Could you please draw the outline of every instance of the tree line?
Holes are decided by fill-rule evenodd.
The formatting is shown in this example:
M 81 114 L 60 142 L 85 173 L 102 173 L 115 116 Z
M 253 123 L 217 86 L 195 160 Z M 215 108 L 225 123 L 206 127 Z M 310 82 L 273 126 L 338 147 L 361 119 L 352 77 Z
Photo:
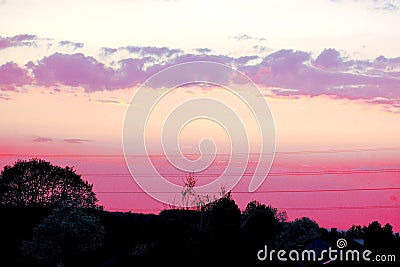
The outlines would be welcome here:
M 40 159 L 18 160 L 13 166 L 5 166 L 0 175 L 0 209 L 1 218 L 0 236 L 2 236 L 0 266 L 125 266 L 161 264 L 214 266 L 218 263 L 225 265 L 247 264 L 245 266 L 300 266 L 294 262 L 259 262 L 256 253 L 266 245 L 272 249 L 300 250 L 305 248 L 317 240 L 334 243 L 339 237 L 348 240 L 363 240 L 363 246 L 377 252 L 388 252 L 398 253 L 400 246 L 399 234 L 394 234 L 391 224 L 382 225 L 375 221 L 366 226 L 353 226 L 346 231 L 328 230 L 321 227 L 314 221 L 306 217 L 288 221 L 286 213 L 266 204 L 256 201 L 249 202 L 244 210 L 240 210 L 230 192 L 226 192 L 217 200 L 203 204 L 196 209 L 177 208 L 168 208 L 157 214 L 142 214 L 127 212 L 107 212 L 100 206 L 90 184 L 82 179 L 72 167 L 59 167 Z M 184 199 L 192 193 L 196 181 L 194 175 L 188 174 L 186 178 Z M 304 262 L 301 266 L 315 266 L 315 262 Z M 345 263 L 334 263 L 330 266 L 346 266 Z

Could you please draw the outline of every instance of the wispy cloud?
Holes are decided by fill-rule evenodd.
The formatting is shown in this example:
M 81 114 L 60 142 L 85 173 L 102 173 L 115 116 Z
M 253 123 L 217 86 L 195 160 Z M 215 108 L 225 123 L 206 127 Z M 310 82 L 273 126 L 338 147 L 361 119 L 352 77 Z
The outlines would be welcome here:
M 112 55 L 118 51 L 118 49 L 116 48 L 103 47 L 102 49 L 101 47 L 101 52 L 102 56 L 108 57 L 108 56 Z
M 240 34 L 238 35 L 232 37 L 232 38 L 237 40 L 238 41 L 243 41 L 252 40 L 256 41 L 263 42 L 267 41 L 267 39 L 262 37 L 256 37 L 250 36 L 246 34 Z
M 372 5 L 375 9 L 379 10 L 394 11 L 399 10 L 400 8 L 400 1 L 398 0 L 372 0 Z
M 7 100 L 5 101 L 11 100 L 11 97 L 9 95 L 5 94 L 0 94 L 0 99 L 3 100 Z
M 205 54 L 210 53 L 212 52 L 212 49 L 206 48 L 198 48 L 194 50 L 199 53 L 207 53 Z
M 37 39 L 38 38 L 34 35 L 22 34 L 21 35 L 17 35 L 12 37 L 1 37 L 0 35 L 0 50 L 3 49 L 11 47 L 24 46 L 31 46 L 36 45 Z
M 123 105 L 127 105 L 129 104 L 118 100 L 102 99 L 98 99 L 96 100 L 95 101 L 95 102 L 103 104 L 108 104 Z
M 90 142 L 94 140 L 82 139 L 70 138 L 72 139 L 64 139 L 63 141 L 70 144 L 79 144 L 87 142 Z
M 58 44 L 61 46 L 66 46 L 74 48 L 72 49 L 74 50 L 85 47 L 83 43 L 77 43 L 66 40 L 63 41 L 60 41 Z
M 343 2 L 354 2 L 359 3 L 364 5 L 368 8 L 383 11 L 395 11 L 400 10 L 400 0 L 329 0 L 332 2 L 342 3 Z
M 38 136 L 40 137 L 35 137 L 31 139 L 31 141 L 37 143 L 41 143 L 52 142 L 53 140 L 53 139 L 45 137 L 42 137 Z

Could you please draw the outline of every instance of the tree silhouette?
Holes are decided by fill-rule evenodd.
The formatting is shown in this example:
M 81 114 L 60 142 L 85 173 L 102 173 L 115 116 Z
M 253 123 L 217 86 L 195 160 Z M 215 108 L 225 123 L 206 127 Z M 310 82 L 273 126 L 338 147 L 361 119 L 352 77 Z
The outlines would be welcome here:
M 205 222 L 207 226 L 217 232 L 222 231 L 226 231 L 230 227 L 238 227 L 240 224 L 240 217 L 241 213 L 240 210 L 235 202 L 231 197 L 231 193 L 229 192 L 219 199 L 206 205 L 202 209 L 205 216 Z
M 279 230 L 281 223 L 286 220 L 286 212 L 280 212 L 275 208 L 268 206 L 257 201 L 253 201 L 248 203 L 243 213 L 241 226 L 245 234 L 248 243 L 252 245 L 252 248 L 257 248 L 267 244 L 268 245 L 272 245 Z
M 100 220 L 96 215 L 77 207 L 71 206 L 65 206 L 56 209 L 48 216 L 35 228 L 32 240 L 23 242 L 21 250 L 24 260 L 28 263 L 39 264 L 42 266 L 55 266 L 56 263 L 71 266 L 81 266 L 82 260 L 80 257 L 84 257 L 102 247 L 104 239 L 104 227 L 101 225 Z
M 235 260 L 235 259 L 239 254 L 238 238 L 240 230 L 240 225 L 241 213 L 239 208 L 231 196 L 230 191 L 219 199 L 206 205 L 201 208 L 202 218 L 202 235 L 204 238 L 203 248 L 204 250 L 202 254 L 210 260 L 207 264 L 214 264 L 220 260 L 225 264 Z
M 372 221 L 368 226 L 364 226 L 363 228 L 365 239 L 365 246 L 374 249 L 389 248 L 392 246 L 393 238 L 393 234 L 392 227 L 390 224 L 386 224 L 383 228 L 381 225 L 378 221 Z
M 212 202 L 217 201 L 219 197 L 224 197 L 227 193 L 225 187 L 221 184 L 221 190 L 219 196 L 204 194 L 206 195 L 199 194 L 195 191 L 195 187 L 199 179 L 195 176 L 194 171 L 189 173 L 185 173 L 185 177 L 183 180 L 184 185 L 183 186 L 183 190 L 181 191 L 182 197 L 182 208 L 187 210 L 192 209 L 201 211 L 202 207 Z
M 364 238 L 364 233 L 363 228 L 359 225 L 352 225 L 352 227 L 348 230 L 346 232 L 346 237 L 351 238 Z
M 194 200 L 192 199 L 196 198 L 197 195 L 194 189 L 198 180 L 197 176 L 196 178 L 193 172 L 190 173 L 185 173 L 185 179 L 183 179 L 184 184 L 182 192 L 182 202 L 184 209 L 189 209 L 189 206 L 194 203 L 189 202 L 191 201 L 194 202 Z
M 269 216 L 273 217 L 276 221 L 276 223 L 279 223 L 286 222 L 287 218 L 287 215 L 285 211 L 278 211 L 278 209 L 273 207 L 269 205 L 268 206 L 258 201 L 255 200 L 248 203 L 244 211 L 243 210 L 244 219 L 245 219 L 249 216 L 256 211 L 262 211 L 266 212 Z
M 62 203 L 71 205 L 74 204 L 82 207 L 91 208 L 96 207 L 97 198 L 92 190 L 92 185 L 82 179 L 80 175 L 76 174 L 74 169 L 70 167 L 63 167 L 55 166 L 46 161 L 39 159 L 31 159 L 29 160 L 19 160 L 12 166 L 6 165 L 0 175 L 0 205 L 19 207 L 40 206 L 56 206 Z
M 287 223 L 283 225 L 282 229 L 277 238 L 278 247 L 289 249 L 297 248 L 295 246 L 303 246 L 312 240 L 313 240 L 321 235 L 321 230 L 316 222 L 306 217 L 299 219 L 295 219 L 294 221 Z

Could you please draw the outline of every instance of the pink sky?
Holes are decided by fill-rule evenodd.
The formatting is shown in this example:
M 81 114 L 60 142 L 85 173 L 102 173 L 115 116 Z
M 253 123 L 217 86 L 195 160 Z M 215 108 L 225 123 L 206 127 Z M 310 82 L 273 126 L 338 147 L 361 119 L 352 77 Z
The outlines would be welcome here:
M 122 135 L 125 113 L 133 96 L 144 81 L 156 73 L 176 64 L 194 61 L 210 61 L 225 64 L 245 74 L 256 83 L 261 92 L 253 97 L 266 98 L 274 118 L 277 153 L 268 177 L 256 192 L 248 193 L 250 175 L 245 175 L 232 191 L 233 197 L 242 209 L 250 200 L 257 200 L 287 211 L 289 219 L 305 216 L 315 219 L 321 226 L 347 229 L 353 224 L 365 225 L 374 220 L 392 224 L 400 232 L 400 100 L 400 34 L 392 28 L 399 23 L 400 2 L 396 1 L 325 1 L 313 1 L 313 11 L 296 1 L 287 0 L 265 6 L 258 2 L 252 8 L 233 5 L 229 14 L 217 3 L 211 11 L 202 5 L 196 5 L 196 9 L 211 13 L 207 21 L 189 19 L 197 16 L 184 1 L 163 1 L 157 5 L 141 3 L 134 7 L 127 1 L 118 5 L 106 0 L 96 6 L 96 11 L 83 14 L 78 11 L 93 11 L 91 0 L 74 8 L 64 3 L 55 6 L 51 1 L 43 1 L 42 6 L 18 1 L 0 6 L 0 79 L 0 168 L 19 159 L 39 157 L 56 164 L 74 166 L 83 177 L 92 183 L 101 205 L 110 210 L 130 210 L 138 212 L 157 212 L 166 207 L 141 190 L 129 173 L 123 155 Z M 251 113 L 239 100 L 226 93 L 221 86 L 187 86 L 179 88 L 159 102 L 150 120 L 147 137 L 151 144 L 158 145 L 160 126 L 168 113 L 184 101 L 196 98 L 216 99 L 228 104 L 246 125 L 250 146 L 260 147 L 259 134 Z M 221 126 L 209 121 L 196 121 L 183 128 L 179 140 L 182 152 L 196 158 L 199 154 L 198 145 L 204 137 L 213 140 L 218 150 L 214 163 L 205 171 L 197 174 L 201 185 L 221 174 L 229 159 L 230 137 Z M 158 152 L 150 155 L 159 171 L 167 174 L 169 180 L 181 185 L 184 172 L 174 171 Z M 231 160 L 240 166 L 247 155 L 235 155 Z M 139 170 L 146 155 L 137 155 L 136 165 Z M 162 24 L 147 18 L 150 13 L 166 22 Z M 172 6 L 168 15 L 164 12 L 166 5 Z M 130 8 L 141 11 L 130 16 Z M 126 33 L 126 25 L 136 25 Z M 236 19 L 240 14 L 243 18 L 241 24 Z M 158 84 L 158 89 L 166 84 Z
M 353 224 L 366 224 L 373 220 L 391 223 L 398 231 L 400 191 L 399 177 L 399 163 L 400 145 L 396 137 L 400 135 L 400 117 L 395 113 L 387 111 L 384 104 L 367 104 L 362 101 L 340 100 L 324 96 L 311 98 L 306 96 L 298 98 L 272 97 L 267 99 L 275 116 L 277 152 L 269 177 L 254 194 L 246 193 L 250 177 L 245 176 L 233 190 L 233 196 L 242 209 L 250 201 L 255 199 L 287 211 L 290 219 L 302 216 L 308 216 L 318 221 L 322 226 L 346 229 Z M 18 158 L 41 157 L 55 164 L 75 166 L 78 173 L 93 184 L 101 205 L 110 210 L 130 210 L 138 212 L 157 212 L 166 207 L 144 193 L 131 177 L 123 158 L 121 134 L 126 105 L 122 104 L 129 101 L 129 97 L 135 89 L 118 90 L 110 92 L 85 93 L 81 90 L 53 92 L 51 88 L 42 87 L 22 92 L 12 92 L 13 99 L 1 102 L 1 113 L 15 114 L 11 117 L 3 116 L 0 120 L 4 127 L 2 133 L 0 165 L 11 164 Z M 181 138 L 183 152 L 197 154 L 196 148 L 200 137 L 209 136 L 218 144 L 220 151 L 225 146 L 226 138 L 216 127 L 211 136 L 201 130 L 205 128 L 200 123 L 188 128 Z M 204 173 L 198 174 L 200 185 L 213 178 L 224 168 L 224 163 L 214 164 Z M 167 173 L 168 179 L 181 185 L 184 172 Z M 166 162 L 157 156 L 155 163 L 162 173 Z M 346 191 L 346 189 L 387 188 L 382 190 Z M 218 95 L 218 88 L 207 94 L 215 99 Z M 99 102 L 100 99 L 115 99 L 120 103 L 108 102 Z M 140 169 L 142 157 L 138 157 L 136 161 Z M 239 156 L 234 158 L 239 163 L 245 159 Z M 226 156 L 220 155 L 219 160 L 227 160 Z M 265 191 L 278 191 L 273 194 Z

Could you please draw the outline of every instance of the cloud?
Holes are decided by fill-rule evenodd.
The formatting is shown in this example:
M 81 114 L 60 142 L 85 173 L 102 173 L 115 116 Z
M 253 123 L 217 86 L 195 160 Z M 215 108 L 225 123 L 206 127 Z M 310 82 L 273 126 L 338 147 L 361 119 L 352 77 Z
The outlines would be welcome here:
M 82 139 L 77 139 L 73 138 L 71 139 L 64 139 L 63 141 L 70 144 L 80 144 L 86 142 L 90 142 L 94 140 Z
M 0 98 L 1 100 L 5 100 L 6 101 L 11 100 L 11 96 L 10 98 L 7 94 L 0 94 Z
M 112 55 L 118 51 L 118 49 L 116 48 L 112 48 L 105 47 L 101 48 L 102 53 L 101 54 L 106 57 L 110 56 L 111 55 Z
M 99 99 L 95 100 L 95 102 L 103 104 L 108 104 L 123 105 L 128 105 L 128 104 L 118 100 L 102 99 Z
M 39 61 L 33 68 L 33 73 L 36 79 L 37 84 L 47 86 L 57 85 L 59 84 L 76 87 L 81 86 L 87 91 L 105 90 L 109 90 L 117 88 L 123 88 L 135 85 L 141 80 L 143 75 L 140 69 L 143 63 L 139 60 L 131 59 L 127 59 L 120 62 L 121 66 L 118 70 L 106 66 L 92 57 L 86 56 L 80 53 L 71 55 L 56 53 Z
M 255 60 L 259 59 L 259 57 L 257 56 L 244 56 L 237 58 L 232 61 L 237 65 L 242 66 L 246 65 Z
M 261 63 L 251 66 L 245 66 L 240 69 L 252 78 L 258 83 L 267 86 L 280 88 L 283 90 L 277 90 L 275 94 L 285 96 L 300 96 L 304 95 L 309 96 L 328 95 L 340 98 L 368 100 L 370 101 L 379 97 L 391 100 L 387 103 L 396 103 L 400 98 L 400 61 L 398 58 L 388 59 L 381 57 L 371 61 L 349 60 L 341 56 L 339 52 L 331 49 L 326 49 L 313 61 L 310 53 L 300 51 L 286 50 L 281 50 L 266 56 Z
M 252 46 L 252 47 L 256 53 L 263 53 L 269 51 L 270 49 L 265 46 L 257 45 L 256 45 Z
M 127 47 L 123 47 L 119 48 L 119 50 L 124 49 L 131 53 L 139 55 L 149 57 L 147 56 L 166 57 L 170 57 L 174 55 L 181 54 L 183 53 L 183 51 L 179 49 L 171 49 L 167 47 L 155 47 L 149 46 L 145 47 L 131 46 L 125 46 Z
M 165 62 L 167 63 L 154 64 L 150 66 L 146 69 L 146 73 L 145 77 L 149 77 L 154 74 L 168 67 L 179 64 L 196 61 L 208 61 L 231 65 L 235 64 L 234 63 L 235 59 L 231 57 L 222 55 L 195 54 L 184 54 Z M 173 76 L 169 76 L 164 79 L 158 79 L 156 83 L 153 79 L 151 84 L 147 84 L 154 88 L 165 86 L 174 86 L 182 82 L 182 76 L 189 81 L 198 80 L 198 69 L 188 69 L 182 67 L 181 70 L 174 75 Z M 218 83 L 223 84 L 227 82 L 227 77 L 221 77 L 216 74 L 215 73 L 214 77 L 207 77 Z M 214 73 L 210 73 L 211 76 Z
M 34 142 L 39 143 L 48 142 L 52 142 L 53 140 L 54 139 L 43 137 L 34 137 L 36 138 L 32 138 L 31 141 Z
M 315 66 L 320 68 L 329 69 L 341 67 L 343 64 L 343 60 L 340 56 L 340 54 L 337 50 L 330 48 L 329 49 L 325 49 L 317 58 L 314 62 Z
M 261 38 L 257 37 L 253 37 L 246 34 L 241 34 L 237 35 L 231 38 L 238 40 L 236 41 L 243 41 L 252 40 L 256 41 L 263 42 L 267 41 L 267 39 L 262 37 Z
M 86 92 L 121 89 L 139 85 L 154 74 L 168 67 L 182 63 L 196 61 L 211 61 L 233 66 L 247 75 L 258 84 L 271 88 L 280 88 L 272 90 L 275 95 L 292 97 L 328 95 L 333 97 L 351 99 L 360 99 L 372 104 L 379 104 L 391 106 L 391 110 L 398 109 L 400 97 L 400 57 L 388 58 L 381 56 L 373 60 L 356 60 L 344 55 L 339 51 L 333 48 L 327 48 L 317 55 L 307 52 L 288 49 L 271 52 L 265 56 L 251 55 L 236 57 L 225 55 L 212 54 L 207 48 L 201 48 L 192 53 L 186 53 L 179 49 L 170 49 L 166 47 L 149 47 L 128 46 L 117 48 L 103 48 L 99 59 L 82 53 L 68 54 L 56 53 L 43 58 L 35 62 L 29 62 L 23 68 L 11 62 L 0 67 L 0 89 L 5 90 L 15 90 L 16 87 L 28 84 L 43 86 L 56 86 L 61 85 L 84 88 Z M 173 85 L 180 77 L 168 77 L 167 84 L 156 84 L 151 86 Z M 121 55 L 129 53 L 128 58 L 113 60 L 114 54 L 122 50 Z M 112 57 L 106 60 L 112 61 L 111 67 L 102 62 L 106 55 Z M 222 83 L 229 77 L 213 77 Z M 99 100 L 97 102 L 113 104 L 112 102 Z M 183 75 L 195 75 L 189 71 Z
M 395 11 L 400 9 L 400 1 L 398 0 L 372 0 L 372 4 L 375 9 L 380 10 L 391 11 Z
M 75 50 L 79 48 L 83 48 L 84 46 L 84 44 L 82 43 L 77 43 L 65 40 L 64 41 L 60 41 L 58 44 L 61 46 L 65 46 L 72 47 L 74 51 Z
M 345 0 L 347 1 L 341 0 L 331 0 L 329 1 L 338 3 L 343 2 L 356 2 L 364 5 L 368 8 L 383 11 L 396 11 L 400 9 L 400 0 Z
M 286 75 L 290 75 L 294 76 L 299 74 L 300 70 L 305 66 L 304 63 L 310 60 L 311 55 L 308 53 L 300 51 L 286 50 L 282 50 L 275 52 L 268 55 L 258 65 L 252 66 L 249 68 L 244 67 L 243 70 L 254 69 L 260 70 L 260 69 L 268 75 L 259 76 L 259 73 L 253 73 L 249 72 L 250 76 L 255 76 L 262 79 L 258 81 L 264 81 L 270 77 L 280 77 Z M 266 70 L 269 74 L 265 72 Z
M 20 68 L 17 64 L 12 62 L 8 62 L 0 67 L 0 90 L 15 90 L 15 87 L 21 86 L 32 83 L 32 79 L 28 74 L 27 70 L 25 69 Z
M 37 39 L 38 38 L 34 35 L 22 34 L 21 35 L 17 35 L 12 37 L 0 37 L 0 50 L 3 49 L 10 47 L 27 46 L 31 46 L 36 45 Z
M 201 54 L 207 54 L 212 52 L 212 50 L 208 48 L 199 48 L 195 49 L 195 51 Z

